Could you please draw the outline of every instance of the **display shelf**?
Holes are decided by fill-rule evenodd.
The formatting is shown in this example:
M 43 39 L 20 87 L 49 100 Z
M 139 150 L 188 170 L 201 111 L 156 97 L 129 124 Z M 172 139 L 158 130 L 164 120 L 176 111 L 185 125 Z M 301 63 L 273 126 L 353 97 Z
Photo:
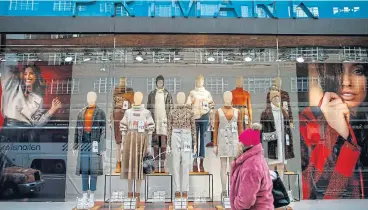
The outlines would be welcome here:
M 293 210 L 293 208 L 289 206 L 284 207 L 277 208 L 274 210 Z
M 214 198 L 213 194 L 214 189 L 213 184 L 214 186 L 213 179 L 213 174 L 211 174 L 208 172 L 190 172 L 190 176 L 208 176 L 209 196 L 206 198 L 208 199 L 207 202 L 213 202 L 213 198 Z M 188 197 L 188 201 L 194 201 L 194 198 L 190 197 Z
M 207 175 L 210 173 L 208 172 L 190 172 L 190 175 Z
M 107 177 L 110 177 L 111 180 L 111 177 L 120 177 L 120 173 L 116 173 L 114 172 L 111 174 L 105 174 L 104 177 L 104 202 L 107 203 L 109 202 L 109 199 L 106 199 L 106 191 Z M 133 185 L 133 193 L 135 193 L 135 186 L 136 184 L 134 180 Z
M 215 209 L 216 207 L 216 210 L 223 210 L 224 209 L 222 205 L 216 205 Z
M 298 184 L 298 199 L 293 199 L 296 201 L 300 201 L 301 199 L 301 194 L 300 190 L 301 192 L 300 185 L 300 175 L 297 173 L 290 171 L 284 172 L 284 175 L 287 176 L 288 182 L 288 188 L 289 192 L 291 189 L 290 180 L 290 176 L 296 176 Z
M 195 208 L 191 205 L 188 205 L 187 210 L 190 210 Z M 175 210 L 173 205 L 170 205 L 169 208 L 169 210 Z
M 148 203 L 153 203 L 148 201 L 149 199 L 153 199 L 148 196 L 149 194 L 148 190 L 149 184 L 149 177 L 156 177 L 154 176 L 161 177 L 170 177 L 170 197 L 168 198 L 167 199 L 170 199 L 169 203 L 170 202 L 172 202 L 173 198 L 173 188 L 172 183 L 173 185 L 173 179 L 172 175 L 166 172 L 167 173 L 160 173 L 146 174 L 145 177 L 145 202 Z M 165 200 L 165 202 L 167 201 Z
M 95 206 L 89 209 L 80 209 L 74 208 L 71 210 L 100 210 L 101 208 L 101 206 Z

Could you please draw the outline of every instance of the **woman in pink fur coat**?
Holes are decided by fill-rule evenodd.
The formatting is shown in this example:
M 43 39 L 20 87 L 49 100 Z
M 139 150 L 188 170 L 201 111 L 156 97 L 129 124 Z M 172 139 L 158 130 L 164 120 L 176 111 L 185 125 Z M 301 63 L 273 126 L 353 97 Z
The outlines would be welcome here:
M 253 123 L 251 128 L 244 131 L 239 137 L 239 141 L 238 154 L 237 159 L 233 161 L 231 171 L 230 200 L 232 210 L 243 210 L 247 209 L 252 210 L 274 210 L 272 190 L 273 185 L 268 166 L 263 156 L 263 149 L 260 140 L 260 136 L 261 124 Z

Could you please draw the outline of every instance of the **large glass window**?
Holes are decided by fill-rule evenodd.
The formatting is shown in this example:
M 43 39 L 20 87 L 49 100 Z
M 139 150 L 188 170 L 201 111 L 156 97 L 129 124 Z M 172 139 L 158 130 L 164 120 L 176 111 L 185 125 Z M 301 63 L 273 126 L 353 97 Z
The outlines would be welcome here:
M 270 169 L 279 171 L 293 199 L 314 199 L 312 191 L 303 190 L 304 183 L 297 179 L 296 173 L 305 179 L 311 178 L 310 171 L 315 172 L 319 157 L 314 159 L 311 152 L 315 150 L 316 142 L 324 142 L 325 134 L 332 133 L 342 142 L 344 138 L 349 146 L 359 146 L 361 152 L 351 166 L 359 161 L 366 166 L 365 125 L 367 50 L 364 46 L 351 46 L 351 42 L 333 43 L 326 37 L 258 36 L 202 35 L 174 36 L 169 39 L 162 35 L 77 34 L 8 34 L 0 55 L 2 112 L 0 117 L 1 129 L 0 151 L 8 168 L 14 165 L 31 170 L 36 180 L 23 181 L 40 187 L 34 198 L 26 193 L 19 195 L 32 201 L 73 201 L 84 196 L 85 189 L 94 191 L 95 201 L 102 201 L 114 206 L 123 197 L 131 197 L 132 189 L 127 177 L 137 177 L 136 190 L 142 201 L 155 202 L 146 206 L 172 201 L 178 188 L 172 180 L 177 179 L 175 171 L 184 164 L 175 158 L 175 144 L 178 140 L 169 128 L 189 123 L 184 132 L 198 132 L 196 151 L 190 140 L 186 165 L 190 178 L 182 183 L 190 201 L 201 201 L 203 206 L 214 205 L 210 201 L 220 201 L 228 192 L 228 175 L 231 161 L 237 156 L 238 135 L 253 123 L 262 123 L 261 141 L 265 159 Z M 332 116 L 328 112 L 348 115 L 337 110 L 326 110 L 320 106 L 327 92 L 335 94 L 329 100 L 340 98 L 349 108 L 349 117 L 339 119 L 354 131 L 354 136 L 339 132 L 329 120 Z M 92 170 L 87 157 L 96 157 L 98 168 L 93 168 L 98 181 L 87 183 L 81 174 L 82 169 Z M 195 113 L 194 130 L 184 115 L 172 112 L 182 100 L 187 104 L 190 113 Z M 315 192 L 324 194 L 332 179 L 326 167 L 325 179 L 315 183 L 311 179 Z M 152 173 L 143 178 L 143 157 L 147 158 L 146 152 L 154 157 Z M 36 6 L 37 1 L 12 1 L 11 9 L 32 9 L 27 4 Z M 70 9 L 70 1 L 53 1 L 53 10 L 66 11 Z M 334 189 L 340 197 L 355 198 L 356 190 L 346 189 Z M 156 16 L 170 16 L 172 7 L 156 6 L 155 10 Z M 226 124 L 235 119 L 236 128 L 225 139 Z M 99 6 L 101 12 L 111 13 L 111 4 L 102 2 Z M 210 14 L 218 5 L 207 5 L 202 11 L 202 15 Z M 143 131 L 138 132 L 140 120 L 131 120 L 143 116 Z M 226 47 L 227 40 L 233 40 L 238 47 Z M 242 16 L 247 16 L 249 8 L 242 8 Z M 183 39 L 192 40 L 192 44 L 181 44 Z M 164 155 L 170 145 L 173 155 Z M 338 164 L 333 158 L 327 163 L 334 165 Z M 365 183 L 367 171 L 363 170 L 362 175 Z M 148 129 L 155 130 L 150 139 Z M 237 114 L 225 119 L 225 115 L 230 113 Z M 218 146 L 218 154 L 214 154 L 214 146 Z M 258 10 L 259 16 L 265 15 L 263 10 Z M 97 149 L 92 147 L 94 139 L 97 143 Z M 126 44 L 129 39 L 139 41 Z M 140 43 L 150 43 L 143 48 Z M 353 167 L 349 172 L 359 172 Z M 183 92 L 186 96 L 180 101 Z M 303 15 L 297 10 L 298 17 Z M 323 133 L 320 129 L 329 129 Z

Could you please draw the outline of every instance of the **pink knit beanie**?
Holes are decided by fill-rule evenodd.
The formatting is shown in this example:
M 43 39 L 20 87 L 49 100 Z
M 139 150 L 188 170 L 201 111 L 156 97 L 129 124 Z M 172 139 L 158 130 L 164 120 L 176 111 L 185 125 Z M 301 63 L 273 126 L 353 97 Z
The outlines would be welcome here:
M 245 147 L 255 146 L 261 143 L 260 136 L 260 131 L 262 128 L 262 126 L 258 123 L 253 123 L 251 126 L 251 128 L 249 128 L 242 132 L 239 137 L 239 142 L 241 142 Z

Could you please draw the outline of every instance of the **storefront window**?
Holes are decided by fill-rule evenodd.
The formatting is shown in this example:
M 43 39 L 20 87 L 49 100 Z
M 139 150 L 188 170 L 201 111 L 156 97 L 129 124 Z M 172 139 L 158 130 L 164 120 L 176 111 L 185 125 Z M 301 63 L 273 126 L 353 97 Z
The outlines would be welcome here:
M 213 205 L 210 201 L 220 201 L 229 194 L 229 175 L 232 160 L 236 158 L 240 133 L 256 122 L 262 125 L 261 139 L 265 158 L 271 170 L 277 170 L 284 181 L 292 199 L 359 198 L 359 177 L 365 178 L 365 171 L 360 175 L 361 168 L 356 166 L 366 164 L 366 146 L 364 142 L 366 83 L 365 76 L 368 49 L 350 44 L 336 46 L 313 37 L 298 37 L 299 41 L 289 41 L 289 36 L 234 36 L 230 44 L 228 35 L 190 36 L 97 34 L 6 34 L 5 44 L 1 48 L 0 60 L 1 78 L 1 141 L 0 148 L 2 161 L 7 163 L 2 166 L 7 172 L 2 175 L 7 181 L 2 190 L 8 200 L 27 197 L 31 201 L 73 201 L 89 197 L 97 205 L 126 205 L 121 198 L 139 196 L 142 205 L 150 206 L 149 201 L 161 206 L 165 202 L 173 202 L 179 191 L 203 208 Z M 53 11 L 70 11 L 71 5 L 66 1 L 54 1 Z M 322 162 L 337 165 L 349 162 L 348 166 L 335 173 Z M 156 16 L 170 16 L 172 12 L 165 7 L 155 7 Z M 30 10 L 33 5 L 12 1 L 12 8 Z M 339 179 L 335 176 L 342 176 L 345 185 L 338 189 L 331 183 Z M 14 166 L 25 169 L 20 176 L 25 178 L 16 179 Z M 100 12 L 111 12 L 110 4 L 100 4 Z M 175 112 L 182 103 L 187 104 L 187 113 Z M 342 138 L 349 140 L 339 148 L 331 147 Z M 318 154 L 316 139 L 326 142 Z M 347 162 L 339 162 L 339 156 L 350 155 Z M 319 45 L 308 46 L 308 39 L 314 40 Z M 353 150 L 343 153 L 345 147 L 355 146 Z M 315 182 L 320 169 L 324 177 Z M 339 98 L 343 100 L 338 105 L 330 104 Z M 334 152 L 333 160 L 325 158 Z M 336 189 L 338 194 L 329 196 Z M 315 15 L 319 11 L 312 9 Z M 327 96 L 326 92 L 335 92 Z M 194 43 L 188 44 L 189 38 Z M 193 118 L 188 117 L 192 112 Z

